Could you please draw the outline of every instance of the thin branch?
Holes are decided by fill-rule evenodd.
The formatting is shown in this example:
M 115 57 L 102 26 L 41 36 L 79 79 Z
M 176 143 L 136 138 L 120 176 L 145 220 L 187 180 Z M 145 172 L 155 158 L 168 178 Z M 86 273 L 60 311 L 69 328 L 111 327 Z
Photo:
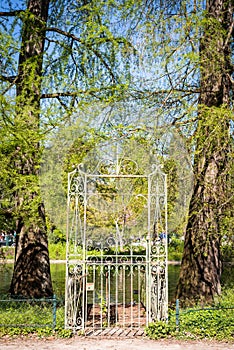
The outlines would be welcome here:
M 23 12 L 26 12 L 23 10 L 14 10 L 16 11 L 1 12 L 0 11 L 0 16 L 3 17 L 13 17 L 18 15 Z
M 44 93 L 41 95 L 41 99 L 48 98 L 48 99 L 53 98 L 59 99 L 61 97 L 76 97 L 82 94 L 86 94 L 86 95 L 90 94 L 100 93 L 98 92 L 109 90 L 116 90 L 117 86 L 122 86 L 120 85 L 116 85 L 112 86 L 109 86 L 105 88 L 99 88 L 86 90 L 82 90 L 63 92 L 48 93 Z
M 48 33 L 49 31 L 58 33 L 74 40 L 85 46 L 95 54 L 100 60 L 104 65 L 109 72 L 114 82 L 116 82 L 116 79 L 110 67 L 107 62 L 103 59 L 103 55 L 97 50 L 93 48 L 91 44 L 87 43 L 76 36 L 74 34 L 67 32 L 55 27 L 50 27 L 45 29 Z M 110 41 L 110 39 L 109 39 L 105 41 Z
M 64 31 L 58 28 L 54 27 L 47 27 L 46 30 L 46 32 L 55 32 L 57 33 L 73 39 L 74 40 L 79 42 L 82 43 L 82 40 L 73 34 L 66 31 Z
M 15 76 L 12 80 L 4 80 L 10 82 L 10 85 L 0 94 L 3 95 L 8 92 L 13 85 L 17 83 L 18 77 L 19 76 Z
M 0 80 L 3 81 L 12 83 L 16 81 L 17 76 L 9 76 L 9 77 L 2 75 L 0 75 Z

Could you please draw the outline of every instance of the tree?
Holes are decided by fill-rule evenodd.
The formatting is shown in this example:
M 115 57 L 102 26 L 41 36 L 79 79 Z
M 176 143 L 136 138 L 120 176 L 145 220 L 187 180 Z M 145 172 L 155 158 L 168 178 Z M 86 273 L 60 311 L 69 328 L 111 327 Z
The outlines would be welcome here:
M 50 2 L 48 21 L 37 21 L 37 14 L 31 8 L 45 1 L 30 0 L 28 9 L 14 11 L 9 7 L 7 13 L 0 13 L 3 19 L 15 16 L 16 20 L 6 25 L 2 20 L 1 25 L 5 29 L 1 49 L 3 53 L 3 68 L 7 73 L 2 75 L 1 117 L 2 147 L 8 145 L 1 159 L 5 175 L 11 175 L 11 180 L 1 182 L 2 189 L 3 215 L 11 217 L 16 221 L 18 233 L 29 231 L 32 217 L 38 217 L 38 227 L 44 227 L 44 221 L 37 211 L 43 212 L 37 183 L 39 158 L 44 135 L 49 130 L 82 118 L 82 106 L 91 104 L 91 108 L 86 110 L 87 123 L 99 129 L 97 118 L 93 124 L 88 116 L 93 108 L 94 101 L 110 102 L 123 101 L 125 110 L 130 109 L 133 116 L 124 118 L 122 111 L 113 120 L 110 116 L 102 121 L 109 127 L 109 135 L 119 124 L 146 132 L 158 131 L 169 125 L 185 139 L 191 154 L 195 176 L 194 190 L 190 206 L 185 245 L 185 249 L 177 295 L 182 299 L 192 298 L 209 300 L 220 291 L 220 228 L 222 224 L 222 217 L 227 211 L 224 204 L 228 201 L 225 180 L 228 170 L 230 99 L 232 67 L 230 61 L 231 52 L 230 46 L 233 33 L 233 7 L 231 1 L 216 0 L 212 2 L 207 0 L 207 8 L 204 16 L 203 1 L 150 1 L 105 1 L 99 0 Z M 17 73 L 13 68 L 20 48 L 13 41 L 21 22 L 31 27 L 31 37 L 25 28 L 22 32 L 22 46 Z M 41 49 L 34 53 L 34 41 L 42 43 Z M 16 85 L 17 96 L 16 103 L 10 97 Z M 155 149 L 163 144 L 155 137 Z M 31 56 L 23 52 L 28 44 Z M 6 47 L 12 51 L 11 57 L 6 55 Z M 28 116 L 33 119 L 28 125 Z M 194 271 L 192 282 L 190 271 Z M 13 197 L 15 206 L 10 205 Z M 78 110 L 81 116 L 75 116 Z M 32 227 L 35 232 L 34 221 Z
M 11 131 L 14 136 L 12 139 L 12 152 L 6 155 L 10 158 L 9 165 L 14 174 L 14 178 L 11 182 L 12 190 L 11 196 L 14 201 L 15 211 L 14 215 L 15 219 L 16 240 L 15 259 L 14 270 L 10 290 L 12 296 L 18 295 L 26 297 L 48 297 L 53 295 L 52 283 L 51 281 L 44 207 L 41 201 L 38 181 L 38 177 L 40 157 L 40 138 L 39 134 L 40 114 L 40 101 L 43 57 L 45 38 L 45 31 L 48 14 L 49 0 L 29 0 L 26 12 L 19 13 L 23 20 L 21 47 L 18 58 L 18 69 L 17 76 L 13 77 L 6 77 L 6 80 L 11 81 L 16 85 L 15 112 Z M 8 15 L 14 15 L 17 13 L 8 13 Z
M 228 191 L 230 184 L 231 143 L 230 132 L 230 122 L 232 118 L 231 101 L 233 86 L 232 76 L 233 68 L 231 62 L 233 38 L 233 2 L 218 0 L 213 1 L 207 0 L 205 9 L 203 1 L 179 1 L 152 2 L 141 11 L 140 27 L 143 39 L 140 48 L 143 55 L 141 69 L 141 79 L 133 79 L 130 87 L 132 94 L 147 106 L 154 105 L 157 119 L 149 125 L 157 129 L 166 125 L 176 128 L 186 141 L 190 151 L 194 172 L 194 186 L 189 211 L 185 239 L 185 244 L 180 276 L 177 291 L 177 296 L 181 301 L 193 303 L 198 300 L 212 301 L 215 295 L 220 295 L 221 261 L 221 243 L 223 222 L 232 196 Z M 146 78 L 144 82 L 142 71 L 146 71 Z M 137 23 L 133 21 L 135 28 Z
M 118 82 L 118 72 L 115 63 L 115 48 L 119 45 L 126 46 L 125 41 L 120 38 L 115 38 L 109 30 L 107 16 L 102 8 L 99 1 L 70 2 L 62 1 L 56 4 L 47 0 L 28 0 L 13 5 L 18 9 L 12 9 L 11 1 L 6 11 L 0 12 L 3 37 L 13 55 L 8 56 L 3 45 L 1 46 L 2 72 L 0 79 L 2 84 L 1 113 L 1 123 L 7 134 L 0 145 L 3 150 L 6 144 L 9 145 L 0 159 L 3 165 L 2 182 L 4 208 L 2 212 L 4 216 L 9 215 L 17 234 L 16 239 L 15 262 L 13 276 L 10 291 L 12 296 L 37 297 L 50 297 L 53 293 L 50 272 L 45 212 L 40 193 L 39 178 L 40 163 L 44 134 L 50 128 L 62 123 L 62 114 L 67 114 L 63 120 L 68 120 L 82 99 L 84 103 L 94 99 L 98 100 L 120 93 L 122 83 Z M 68 24 L 68 20 L 64 21 L 64 13 L 66 9 L 67 18 L 72 18 L 72 23 Z M 16 40 L 20 29 L 20 47 Z M 59 20 L 64 24 L 60 26 Z
M 230 102 L 232 87 L 231 77 L 233 70 L 231 63 L 231 51 L 230 46 L 233 34 L 233 2 L 220 0 L 213 1 L 207 0 L 206 5 L 206 10 L 200 43 L 200 92 L 198 112 L 198 119 L 196 133 L 196 149 L 194 159 L 194 170 L 195 176 L 194 187 L 189 209 L 189 215 L 185 238 L 184 250 L 177 292 L 177 298 L 190 303 L 200 300 L 208 302 L 213 301 L 215 295 L 219 295 L 221 291 L 220 281 L 222 268 L 221 263 L 221 226 L 230 193 L 227 193 L 228 173 L 230 162 L 230 139 L 229 124 L 231 117 Z

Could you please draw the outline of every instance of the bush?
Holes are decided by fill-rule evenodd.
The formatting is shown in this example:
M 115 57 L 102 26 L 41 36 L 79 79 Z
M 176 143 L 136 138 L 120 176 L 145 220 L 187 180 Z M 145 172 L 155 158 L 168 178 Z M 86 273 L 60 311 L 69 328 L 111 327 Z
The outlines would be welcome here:
M 35 300 L 15 300 L 5 299 L 0 301 L 0 311 L 1 315 L 0 328 L 0 338 L 6 335 L 10 336 L 27 335 L 36 335 L 39 337 L 54 336 L 62 338 L 70 338 L 73 334 L 71 330 L 64 329 L 64 306 L 57 304 L 56 317 L 56 328 L 53 330 L 53 315 L 51 302 L 47 302 Z
M 221 246 L 222 260 L 226 262 L 230 262 L 234 261 L 234 243 L 230 244 L 224 244 Z
M 168 338 L 174 336 L 180 339 L 210 339 L 230 341 L 234 341 L 234 300 L 233 285 L 231 288 L 224 290 L 222 295 L 216 302 L 214 307 L 199 308 L 199 306 L 189 309 L 180 310 L 179 321 L 179 326 L 176 330 L 176 319 L 174 310 L 169 310 L 169 319 L 168 323 L 159 322 L 151 323 L 146 329 L 146 333 L 149 338 L 153 339 Z
M 168 260 L 171 261 L 181 261 L 182 259 L 182 252 L 175 251 L 174 248 L 172 251 L 169 246 L 168 253 Z
M 0 258 L 3 262 L 7 259 L 14 259 L 15 251 L 15 247 L 8 247 L 4 246 L 6 247 L 1 247 L 0 250 Z
M 183 252 L 184 242 L 178 237 L 174 235 L 171 235 L 169 238 L 168 251 L 168 260 L 173 261 L 181 261 Z
M 233 340 L 234 335 L 233 314 L 233 310 L 222 309 L 218 310 L 208 310 L 194 311 L 187 313 L 181 315 L 180 320 L 180 335 L 190 338 L 205 338 L 221 340 Z
M 66 258 L 66 243 L 59 242 L 57 243 L 49 243 L 48 249 L 49 247 L 49 255 L 50 259 L 55 260 L 65 260 Z
M 54 228 L 49 232 L 48 237 L 50 243 L 66 243 L 66 236 L 63 232 L 56 228 Z
M 159 321 L 158 322 L 150 323 L 148 327 L 147 326 L 145 331 L 147 336 L 151 339 L 157 340 L 158 339 L 171 337 L 175 335 L 176 333 L 176 326 L 169 322 L 170 323 Z

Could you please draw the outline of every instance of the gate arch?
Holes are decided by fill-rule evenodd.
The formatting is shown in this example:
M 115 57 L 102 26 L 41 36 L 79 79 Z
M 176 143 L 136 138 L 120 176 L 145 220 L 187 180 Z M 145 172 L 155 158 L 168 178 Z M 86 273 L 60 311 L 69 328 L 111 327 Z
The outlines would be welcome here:
M 68 174 L 67 224 L 66 282 L 65 305 L 65 327 L 86 332 L 92 329 L 102 329 L 107 327 L 136 328 L 141 328 L 156 320 L 167 320 L 168 314 L 167 242 L 167 196 L 166 175 L 161 169 L 154 157 L 143 157 L 143 165 L 138 162 L 136 157 L 131 160 L 129 151 L 119 152 L 119 145 L 112 145 L 108 156 L 102 151 L 102 157 L 95 151 L 84 164 L 80 164 L 75 170 Z

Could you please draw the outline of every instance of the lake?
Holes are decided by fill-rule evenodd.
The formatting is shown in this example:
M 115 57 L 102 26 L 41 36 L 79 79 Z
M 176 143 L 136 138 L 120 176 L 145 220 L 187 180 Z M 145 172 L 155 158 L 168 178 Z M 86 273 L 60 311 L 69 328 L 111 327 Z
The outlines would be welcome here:
M 64 297 L 65 291 L 65 270 L 66 266 L 65 263 L 51 263 L 51 271 L 54 293 L 59 297 Z M 7 294 L 9 289 L 12 275 L 13 264 L 5 264 L 5 266 L 0 268 L 0 295 Z M 169 295 L 169 299 L 171 299 L 175 290 L 179 274 L 179 265 L 168 265 L 168 275 Z
M 65 290 L 65 267 L 66 267 L 65 263 L 51 263 L 51 272 L 54 292 L 58 298 L 64 298 Z M 7 293 L 9 289 L 12 275 L 13 264 L 6 264 L 3 266 L 0 265 L 0 295 L 8 294 Z M 177 282 L 178 281 L 180 266 L 178 265 L 168 265 L 168 291 L 169 301 L 173 299 Z M 222 284 L 225 285 L 234 284 L 234 266 L 226 266 L 223 273 L 222 280 Z

